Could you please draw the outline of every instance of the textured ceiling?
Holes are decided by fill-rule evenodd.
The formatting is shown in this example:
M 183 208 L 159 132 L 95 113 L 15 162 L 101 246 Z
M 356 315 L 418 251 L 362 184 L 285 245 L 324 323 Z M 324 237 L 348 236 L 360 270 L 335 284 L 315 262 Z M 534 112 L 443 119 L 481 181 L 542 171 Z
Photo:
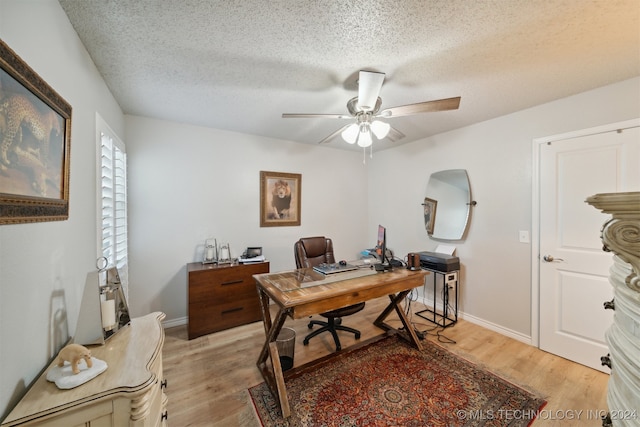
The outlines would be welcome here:
M 346 102 L 357 94 L 355 78 L 360 69 L 380 71 L 387 74 L 381 93 L 382 108 L 457 96 L 463 97 L 458 110 L 389 119 L 391 124 L 407 136 L 398 142 L 374 141 L 374 150 L 387 148 L 640 75 L 640 0 L 339 0 L 305 1 L 283 0 L 58 0 L 125 113 L 314 144 L 344 125 L 344 121 L 332 119 L 282 119 L 281 113 L 347 113 Z M 338 148 L 353 149 L 338 137 L 328 144 Z

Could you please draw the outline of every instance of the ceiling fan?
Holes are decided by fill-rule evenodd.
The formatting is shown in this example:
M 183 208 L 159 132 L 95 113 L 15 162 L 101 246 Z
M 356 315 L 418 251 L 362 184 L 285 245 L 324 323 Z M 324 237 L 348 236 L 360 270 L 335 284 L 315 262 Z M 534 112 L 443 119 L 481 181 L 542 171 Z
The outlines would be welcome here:
M 328 142 L 339 134 L 349 145 L 357 142 L 358 146 L 365 148 L 373 144 L 372 133 L 379 140 L 387 138 L 393 142 L 403 138 L 404 134 L 380 119 L 387 119 L 423 113 L 458 109 L 461 97 L 457 97 L 423 102 L 394 107 L 381 110 L 382 101 L 379 95 L 385 77 L 384 73 L 360 70 L 358 84 L 358 96 L 351 99 L 346 103 L 349 114 L 317 114 L 283 113 L 282 118 L 324 118 L 349 119 L 353 122 L 342 127 L 318 143 L 324 143 Z

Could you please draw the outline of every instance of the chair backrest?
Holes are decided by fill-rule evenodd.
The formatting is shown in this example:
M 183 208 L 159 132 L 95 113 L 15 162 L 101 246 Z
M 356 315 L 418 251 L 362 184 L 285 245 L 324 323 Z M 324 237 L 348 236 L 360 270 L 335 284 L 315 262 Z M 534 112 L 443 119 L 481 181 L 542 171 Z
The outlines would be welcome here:
M 323 263 L 335 263 L 332 241 L 330 238 L 326 238 L 322 236 L 310 237 L 302 238 L 294 244 L 294 253 L 297 268 L 306 268 L 316 266 Z

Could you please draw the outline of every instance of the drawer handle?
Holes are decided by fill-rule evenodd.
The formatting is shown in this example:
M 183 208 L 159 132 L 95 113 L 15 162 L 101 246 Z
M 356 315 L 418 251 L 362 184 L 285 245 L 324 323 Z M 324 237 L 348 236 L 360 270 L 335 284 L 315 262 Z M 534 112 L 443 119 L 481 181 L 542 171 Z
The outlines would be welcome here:
M 163 379 L 165 380 L 161 381 L 161 387 L 162 389 L 166 389 L 168 384 L 167 381 L 167 379 Z
M 611 370 L 612 366 L 612 362 L 610 356 L 610 354 L 607 354 L 607 356 L 603 356 L 599 359 L 601 359 L 601 365 L 609 367 Z
M 161 418 L 161 422 L 162 421 L 168 420 L 168 411 L 166 411 L 162 414 Z
M 243 283 L 243 281 L 241 278 L 240 280 L 236 280 L 227 282 L 223 282 L 221 285 L 223 286 L 236 284 Z
M 604 309 L 608 309 L 615 310 L 615 298 L 610 301 L 604 303 Z
M 225 310 L 221 312 L 222 315 L 229 314 L 235 312 L 240 311 L 244 309 L 244 307 L 236 307 L 238 308 L 228 309 L 230 310 Z

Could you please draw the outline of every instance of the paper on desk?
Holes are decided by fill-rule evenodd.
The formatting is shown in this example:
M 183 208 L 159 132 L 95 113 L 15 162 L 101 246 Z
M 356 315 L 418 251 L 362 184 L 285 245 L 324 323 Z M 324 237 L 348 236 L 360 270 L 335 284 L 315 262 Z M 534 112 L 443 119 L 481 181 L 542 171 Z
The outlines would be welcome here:
M 436 253 L 441 253 L 451 255 L 453 255 L 456 249 L 456 247 L 452 245 L 438 245 L 435 250 Z
M 241 263 L 252 263 L 263 262 L 267 259 L 263 256 L 265 255 L 261 255 L 259 256 L 258 256 L 250 258 L 241 258 L 243 257 L 238 258 L 238 262 Z

